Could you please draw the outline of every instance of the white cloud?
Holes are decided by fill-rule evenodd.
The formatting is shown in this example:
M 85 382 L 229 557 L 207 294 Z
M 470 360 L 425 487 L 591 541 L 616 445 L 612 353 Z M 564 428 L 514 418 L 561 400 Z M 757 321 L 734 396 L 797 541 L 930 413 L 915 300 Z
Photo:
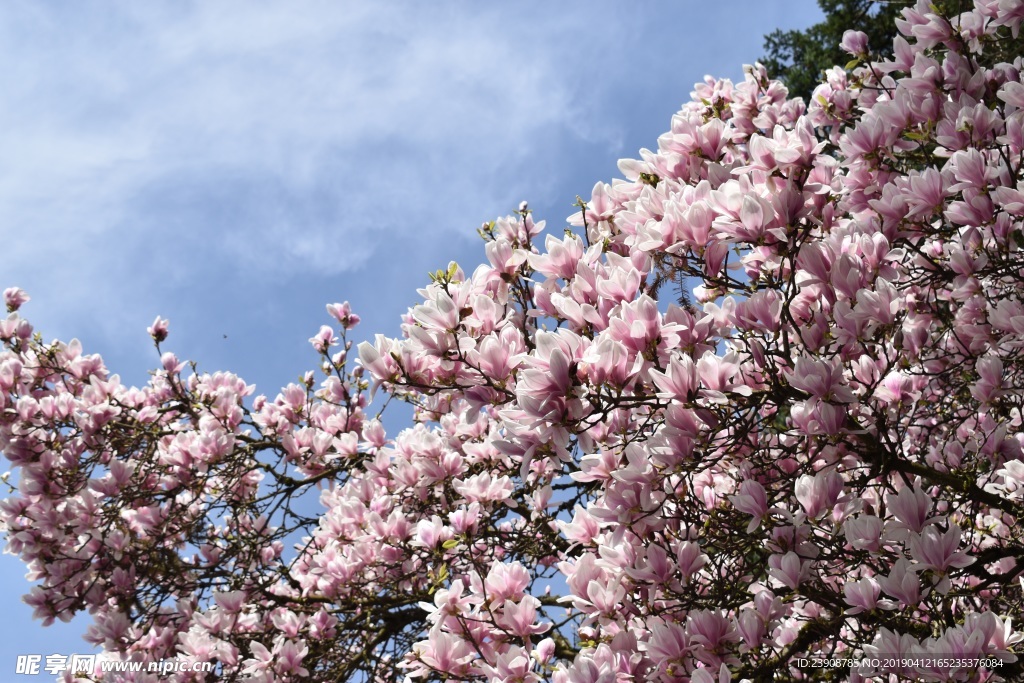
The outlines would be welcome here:
M 225 271 L 238 277 L 251 270 L 283 277 L 296 272 L 341 273 L 371 257 L 383 231 L 443 231 L 453 228 L 430 208 L 459 204 L 487 218 L 493 202 L 511 206 L 519 197 L 500 197 L 502 187 L 475 182 L 523 161 L 537 144 L 572 133 L 584 110 L 564 67 L 571 53 L 551 37 L 567 27 L 549 20 L 540 31 L 495 12 L 458 13 L 426 3 L 217 3 L 188 6 L 135 3 L 102 12 L 43 5 L 8 5 L 0 15 L 0 57 L 19 68 L 8 72 L 4 107 L 0 112 L 0 238 L 4 246 L 4 277 L 71 309 L 88 297 L 118 297 L 129 285 L 142 292 Z
M 118 301 L 103 322 L 109 336 L 130 318 L 144 300 L 172 295 L 197 282 L 338 275 L 366 265 L 377 253 L 434 235 L 449 239 L 525 199 L 569 202 L 603 174 L 585 178 L 566 193 L 563 177 L 577 160 L 550 153 L 572 141 L 624 155 L 623 132 L 638 114 L 620 89 L 677 90 L 678 103 L 707 64 L 682 77 L 685 55 L 727 53 L 743 43 L 730 37 L 716 45 L 713 35 L 730 36 L 729 12 L 713 6 L 683 23 L 693 12 L 664 1 L 639 8 L 612 2 L 487 4 L 306 1 L 263 3 L 224 2 L 85 4 L 7 3 L 0 10 L 0 58 L 6 66 L 0 97 L 0 285 L 18 284 L 54 308 L 55 317 L 77 324 L 90 301 Z M 656 116 L 667 124 L 670 108 Z

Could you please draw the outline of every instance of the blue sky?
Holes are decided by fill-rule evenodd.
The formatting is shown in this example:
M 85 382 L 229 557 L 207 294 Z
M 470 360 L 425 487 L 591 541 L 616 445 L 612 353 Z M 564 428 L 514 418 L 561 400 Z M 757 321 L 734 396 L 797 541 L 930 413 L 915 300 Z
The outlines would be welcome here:
M 0 288 L 18 284 L 34 297 L 24 311 L 46 338 L 78 339 L 130 383 L 141 384 L 158 360 L 145 330 L 158 313 L 172 321 L 168 348 L 208 370 L 231 369 L 269 395 L 316 363 L 306 340 L 327 320 L 324 304 L 349 299 L 364 321 L 358 332 L 397 335 L 400 319 L 431 271 L 455 259 L 470 270 L 485 257 L 475 229 L 483 222 L 512 212 L 523 199 L 559 233 L 578 193 L 586 198 L 595 182 L 617 176 L 616 161 L 654 144 L 696 82 L 707 73 L 739 79 L 742 65 L 762 55 L 763 35 L 776 28 L 802 28 L 821 18 L 814 0 L 743 2 L 596 1 L 492 3 L 320 2 L 75 3 L 9 2 L 0 6 L 0 208 Z M 0 557 L 0 679 L 13 674 L 16 654 L 88 652 L 79 639 L 88 619 L 44 629 L 19 598 L 29 589 L 19 560 Z

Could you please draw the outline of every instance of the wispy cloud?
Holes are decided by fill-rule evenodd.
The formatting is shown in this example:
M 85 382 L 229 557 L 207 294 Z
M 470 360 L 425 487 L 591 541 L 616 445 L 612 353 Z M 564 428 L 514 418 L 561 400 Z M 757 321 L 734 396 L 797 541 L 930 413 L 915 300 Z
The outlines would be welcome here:
M 148 4 L 127 5 L 109 15 L 64 10 L 50 15 L 38 4 L 5 14 L 2 29 L 10 63 L 23 65 L 9 73 L 5 87 L 13 105 L 0 112 L 0 143 L 7 159 L 0 166 L 0 203 L 6 247 L 27 263 L 38 259 L 42 244 L 57 261 L 104 268 L 102 254 L 134 246 L 136 253 L 121 254 L 163 278 L 175 270 L 179 255 L 175 245 L 203 249 L 241 267 L 341 272 L 372 253 L 373 231 L 411 222 L 413 207 L 461 199 L 479 176 L 522 156 L 541 130 L 561 126 L 578 116 L 552 54 L 533 51 L 496 14 L 438 16 L 426 3 L 384 8 L 374 3 L 350 3 L 341 13 L 333 3 L 278 4 L 198 3 L 182 15 Z
M 637 115 L 616 88 L 678 89 L 678 103 L 694 79 L 664 57 L 706 51 L 708 27 L 678 20 L 686 13 L 672 3 L 653 3 L 642 11 L 614 2 L 498 4 L 326 2 L 251 3 L 233 2 L 83 4 L 7 3 L 0 11 L 0 58 L 8 66 L 0 80 L 0 233 L 3 285 L 18 283 L 75 323 L 96 299 L 115 302 L 101 324 L 113 335 L 130 317 L 137 325 L 139 302 L 162 295 L 209 289 L 216 282 L 340 275 L 397 249 L 463 233 L 474 223 L 511 208 L 523 197 L 545 200 L 563 191 L 558 178 L 578 160 L 551 155 L 574 141 L 607 150 L 621 147 L 623 132 Z M 575 184 L 563 203 L 594 182 Z

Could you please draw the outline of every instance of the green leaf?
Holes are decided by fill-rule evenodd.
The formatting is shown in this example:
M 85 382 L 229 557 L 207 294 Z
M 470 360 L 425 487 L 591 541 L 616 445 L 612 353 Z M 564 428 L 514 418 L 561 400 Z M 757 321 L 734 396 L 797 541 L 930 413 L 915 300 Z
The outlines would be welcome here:
M 459 545 L 459 541 L 455 538 L 446 540 L 442 544 L 442 548 L 447 550 L 448 549 L 453 549 Z

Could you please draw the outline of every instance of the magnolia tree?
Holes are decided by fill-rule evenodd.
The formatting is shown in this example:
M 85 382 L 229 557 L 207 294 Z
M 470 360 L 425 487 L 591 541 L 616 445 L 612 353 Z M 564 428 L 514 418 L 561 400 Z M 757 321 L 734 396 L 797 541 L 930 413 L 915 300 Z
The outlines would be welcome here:
M 487 262 L 469 274 L 455 265 L 436 273 L 404 320 L 403 337 L 359 344 L 357 361 L 348 338 L 358 319 L 344 303 L 326 307 L 334 320 L 310 340 L 323 366 L 270 399 L 229 373 L 202 374 L 167 351 L 147 387 L 129 389 L 75 341 L 46 343 L 17 312 L 28 296 L 16 287 L 4 293 L 11 316 L 0 323 L 0 441 L 17 485 L 2 506 L 7 548 L 25 559 L 33 586 L 26 599 L 45 624 L 87 610 L 94 620 L 85 637 L 114 659 L 150 662 L 177 657 L 216 664 L 215 674 L 176 672 L 163 680 L 461 681 L 591 683 L 621 681 L 1022 680 L 1014 624 L 1024 612 L 1024 426 L 1024 90 L 1021 58 L 1001 62 L 1024 20 L 1018 0 L 980 0 L 962 15 L 940 16 L 925 2 L 904 11 L 891 60 L 872 62 L 863 33 L 844 36 L 853 63 L 833 69 L 806 105 L 753 66 L 742 83 L 707 79 L 651 151 L 619 164 L 625 179 L 597 185 L 563 236 L 546 235 L 527 209 L 484 226 Z M 415 425 L 389 438 L 370 404 L 373 395 L 415 404 Z M 160 318 L 149 331 L 160 349 L 168 330 Z M 118 680 L 155 681 L 146 671 L 116 674 Z

